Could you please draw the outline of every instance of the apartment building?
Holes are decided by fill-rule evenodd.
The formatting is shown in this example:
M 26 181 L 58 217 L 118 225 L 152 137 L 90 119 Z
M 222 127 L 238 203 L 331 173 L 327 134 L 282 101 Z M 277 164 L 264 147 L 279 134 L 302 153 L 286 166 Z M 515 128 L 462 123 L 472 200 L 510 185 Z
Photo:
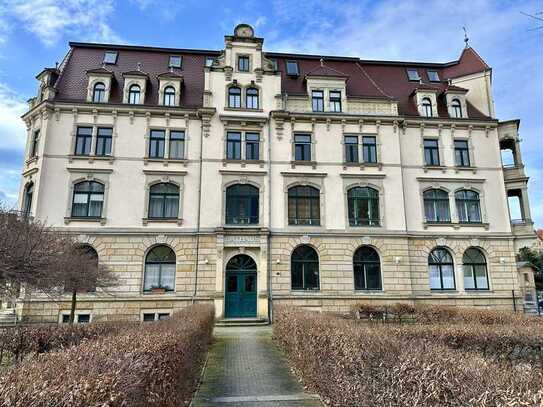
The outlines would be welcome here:
M 514 253 L 535 240 L 527 193 L 527 181 L 519 147 L 518 120 L 501 122 L 496 118 L 492 96 L 492 70 L 469 45 L 455 62 L 443 63 L 372 61 L 349 57 L 273 53 L 263 51 L 264 40 L 255 36 L 252 26 L 241 24 L 226 38 L 223 51 L 160 48 L 103 44 L 72 43 L 62 64 L 38 73 L 38 93 L 23 118 L 27 126 L 28 140 L 20 193 L 20 209 L 73 235 L 119 276 L 121 284 L 105 291 L 80 294 L 77 314 L 80 322 L 111 319 L 152 320 L 163 318 L 193 302 L 214 302 L 217 318 L 269 318 L 274 305 L 289 304 L 320 310 L 346 311 L 358 302 L 388 303 L 409 302 L 504 308 L 522 307 L 522 292 Z M 27 321 L 66 321 L 70 301 L 52 301 L 35 293 L 24 292 L 17 311 Z M 508 151 L 512 162 L 502 164 L 502 152 Z M 508 213 L 514 204 L 517 216 L 513 220 Z

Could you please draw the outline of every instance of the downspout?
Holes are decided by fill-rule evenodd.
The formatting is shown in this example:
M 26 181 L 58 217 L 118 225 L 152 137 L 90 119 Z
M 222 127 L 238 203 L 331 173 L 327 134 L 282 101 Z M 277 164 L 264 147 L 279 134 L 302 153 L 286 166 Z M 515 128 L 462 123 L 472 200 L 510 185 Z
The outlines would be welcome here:
M 411 254 L 408 226 L 406 195 L 406 184 L 404 174 L 404 163 L 402 153 L 402 149 L 401 130 L 399 125 L 397 129 L 398 133 L 398 142 L 400 158 L 400 166 L 402 185 L 402 194 L 403 204 L 404 220 L 406 236 L 407 248 L 409 271 L 409 277 L 411 289 L 411 297 L 414 298 L 413 285 L 413 274 L 411 258 L 410 254 Z M 402 121 L 403 126 L 405 126 L 405 121 Z M 398 264 L 395 265 L 398 266 Z
M 200 242 L 201 212 L 201 200 L 202 180 L 203 158 L 203 152 L 204 122 L 202 117 L 200 115 L 201 123 L 200 143 L 199 160 L 199 169 L 198 194 L 197 216 L 196 239 L 195 271 L 194 289 L 191 301 L 194 305 L 197 292 L 198 277 L 199 263 L 199 246 Z
M 267 129 L 268 127 L 268 155 L 267 159 L 268 163 L 268 226 L 267 251 L 268 269 L 268 313 L 269 323 L 271 324 L 273 320 L 272 275 L 272 266 L 271 243 L 272 233 L 271 229 L 272 223 L 272 210 L 271 206 L 272 202 L 272 185 L 271 178 L 272 174 L 271 155 L 271 144 L 272 140 L 271 131 L 271 113 L 270 111 L 268 123 Z

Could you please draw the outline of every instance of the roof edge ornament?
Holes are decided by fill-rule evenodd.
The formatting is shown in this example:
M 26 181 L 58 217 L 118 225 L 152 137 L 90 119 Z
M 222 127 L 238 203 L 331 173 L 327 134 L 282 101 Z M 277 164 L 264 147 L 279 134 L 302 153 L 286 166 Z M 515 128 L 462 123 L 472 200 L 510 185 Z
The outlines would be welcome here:
M 254 30 L 252 26 L 248 24 L 244 23 L 239 23 L 234 29 L 234 36 L 244 38 L 254 38 Z
M 469 48 L 470 47 L 469 44 L 469 38 L 468 36 L 466 27 L 462 27 L 464 32 L 464 36 L 465 48 Z

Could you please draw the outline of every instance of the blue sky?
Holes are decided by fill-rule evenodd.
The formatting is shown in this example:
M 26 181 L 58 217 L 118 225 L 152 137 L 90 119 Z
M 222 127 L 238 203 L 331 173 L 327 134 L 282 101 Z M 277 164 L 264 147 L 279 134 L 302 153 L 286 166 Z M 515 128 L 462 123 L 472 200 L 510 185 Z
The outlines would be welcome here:
M 189 48 L 222 49 L 224 34 L 231 33 L 235 24 L 245 22 L 254 25 L 258 36 L 265 37 L 264 50 L 357 56 L 366 59 L 408 60 L 444 62 L 457 59 L 463 47 L 463 26 L 467 27 L 471 44 L 493 69 L 494 96 L 498 118 L 502 120 L 520 118 L 523 157 L 530 177 L 530 193 L 532 213 L 537 225 L 543 227 L 543 161 L 541 157 L 543 76 L 543 30 L 530 30 L 543 24 L 520 13 L 536 13 L 543 18 L 543 2 L 539 0 L 513 1 L 483 0 L 446 0 L 423 2 L 419 0 L 326 0 L 221 1 L 169 0 L 160 1 L 142 0 L 119 1 L 109 0 L 0 0 L 0 199 L 12 204 L 16 201 L 25 139 L 25 127 L 19 118 L 26 108 L 26 100 L 36 93 L 35 75 L 45 66 L 54 66 L 55 61 L 61 61 L 68 49 L 68 41 L 87 41 Z

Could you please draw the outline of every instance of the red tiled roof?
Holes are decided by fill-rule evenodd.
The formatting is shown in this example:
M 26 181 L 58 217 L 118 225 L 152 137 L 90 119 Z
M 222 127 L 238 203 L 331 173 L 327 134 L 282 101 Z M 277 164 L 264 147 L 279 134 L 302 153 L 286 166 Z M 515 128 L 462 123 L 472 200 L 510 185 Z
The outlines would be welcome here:
M 111 75 L 114 73 L 104 67 L 99 67 L 101 68 L 87 70 L 86 72 L 88 73 L 99 74 L 106 74 Z
M 465 93 L 469 90 L 458 86 L 452 85 L 448 85 L 445 90 L 445 92 L 461 92 Z
M 441 93 L 449 88 L 448 79 L 488 70 L 488 66 L 472 48 L 465 48 L 458 61 L 446 63 L 425 63 L 382 61 L 369 61 L 351 57 L 325 57 L 325 64 L 321 66 L 321 56 L 272 53 L 266 53 L 267 57 L 277 60 L 277 65 L 281 76 L 283 93 L 292 94 L 306 94 L 305 75 L 330 75 L 346 77 L 346 95 L 367 98 L 393 99 L 399 102 L 399 115 L 419 116 L 411 95 L 416 88 L 422 86 L 430 86 Z M 220 51 L 192 50 L 94 44 L 71 43 L 72 51 L 68 62 L 57 84 L 57 99 L 68 101 L 83 101 L 86 97 L 87 78 L 86 71 L 98 68 L 102 65 L 104 50 L 119 50 L 118 59 L 116 65 L 108 65 L 118 84 L 112 88 L 110 99 L 111 103 L 121 103 L 124 80 L 122 74 L 131 71 L 139 62 L 142 70 L 149 74 L 149 82 L 145 105 L 156 105 L 158 101 L 158 76 L 166 71 L 169 65 L 169 56 L 173 54 L 182 56 L 183 64 L 182 70 L 177 71 L 183 78 L 181 106 L 190 108 L 202 106 L 204 85 L 204 64 L 206 57 L 218 57 Z M 300 75 L 296 77 L 286 75 L 286 60 L 297 60 Z M 424 84 L 408 80 L 406 67 L 417 68 Z M 429 82 L 426 69 L 436 70 L 443 82 Z M 471 118 L 488 118 L 468 103 L 468 113 Z M 438 112 L 441 117 L 447 117 L 447 109 L 442 98 L 438 98 Z
M 168 71 L 157 75 L 157 78 L 170 78 L 183 80 L 183 75 L 175 72 Z

